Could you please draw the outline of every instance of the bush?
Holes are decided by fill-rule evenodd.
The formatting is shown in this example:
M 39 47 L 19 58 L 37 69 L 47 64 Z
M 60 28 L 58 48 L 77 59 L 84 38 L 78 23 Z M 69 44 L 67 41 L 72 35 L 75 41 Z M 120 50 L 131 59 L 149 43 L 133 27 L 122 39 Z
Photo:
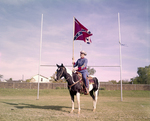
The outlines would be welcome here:
M 105 87 L 101 87 L 100 90 L 105 90 Z
M 56 87 L 56 89 L 62 89 L 60 87 Z

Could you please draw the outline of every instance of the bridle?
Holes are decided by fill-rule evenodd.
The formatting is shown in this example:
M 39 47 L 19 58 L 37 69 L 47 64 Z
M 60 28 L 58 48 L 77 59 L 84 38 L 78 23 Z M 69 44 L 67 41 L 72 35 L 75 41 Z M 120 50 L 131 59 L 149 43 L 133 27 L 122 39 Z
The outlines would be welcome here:
M 63 70 L 59 76 L 59 80 L 62 75 L 64 70 L 64 69 L 64 67 L 62 68 Z M 58 78 L 58 77 L 57 76 L 57 78 Z
M 79 80 L 76 82 L 75 83 L 72 79 L 73 84 L 72 85 L 68 85 L 70 90 L 71 90 L 71 87 L 80 82 L 81 79 Z M 59 74 L 59 79 L 61 77 L 63 73 L 65 68 L 63 67 L 62 66 L 63 71 L 62 69 L 60 76 Z M 67 80 L 71 77 L 69 77 L 65 80 Z M 73 76 L 72 77 L 73 79 Z
M 61 77 L 65 68 L 63 67 L 61 68 L 63 69 L 60 75 L 59 74 L 59 79 Z M 67 80 L 71 77 L 69 77 L 65 80 Z M 73 82 L 74 84 L 74 81 Z

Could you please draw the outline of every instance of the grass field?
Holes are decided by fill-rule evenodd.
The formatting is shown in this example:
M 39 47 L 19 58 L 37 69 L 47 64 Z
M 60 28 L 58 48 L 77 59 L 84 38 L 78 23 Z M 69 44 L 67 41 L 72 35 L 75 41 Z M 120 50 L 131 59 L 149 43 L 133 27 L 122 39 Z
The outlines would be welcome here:
M 23 89 L 0 89 L 0 121 L 97 121 L 150 121 L 150 91 L 123 91 L 123 102 L 120 101 L 120 91 L 112 91 L 100 90 L 99 93 L 98 99 L 97 108 L 96 112 L 92 112 L 93 107 L 92 98 L 89 96 L 81 95 L 81 113 L 79 116 L 77 113 L 77 108 L 76 97 L 75 100 L 75 112 L 72 114 L 69 113 L 71 109 L 71 101 L 68 90 L 66 89 L 43 90 L 40 90 L 40 96 L 39 100 L 36 100 L 37 96 L 37 90 Z

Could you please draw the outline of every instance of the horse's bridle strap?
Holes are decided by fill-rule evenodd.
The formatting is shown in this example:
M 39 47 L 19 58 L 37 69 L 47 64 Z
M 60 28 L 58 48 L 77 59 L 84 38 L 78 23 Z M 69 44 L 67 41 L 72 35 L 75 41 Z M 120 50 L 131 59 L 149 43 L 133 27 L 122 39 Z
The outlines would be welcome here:
M 78 81 L 69 86 L 68 84 L 69 88 L 70 88 L 76 84 L 80 82 L 80 80 L 78 80 Z
M 59 78 L 62 76 L 63 72 L 63 70 L 59 76 Z M 64 71 L 64 68 L 63 69 Z
M 81 79 L 71 85 L 70 86 L 68 85 L 71 90 L 71 87 L 80 82 Z M 63 71 L 62 71 L 59 77 L 61 77 L 63 73 Z M 67 80 L 71 77 L 69 77 L 65 80 Z M 64 71 L 64 68 L 63 69 Z

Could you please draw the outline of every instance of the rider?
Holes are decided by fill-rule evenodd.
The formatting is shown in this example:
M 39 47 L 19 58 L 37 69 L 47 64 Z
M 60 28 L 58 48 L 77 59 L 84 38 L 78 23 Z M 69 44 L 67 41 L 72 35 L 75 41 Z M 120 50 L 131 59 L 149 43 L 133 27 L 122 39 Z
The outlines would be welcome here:
M 75 71 L 76 70 L 80 72 L 81 74 L 82 72 L 82 76 L 86 87 L 85 88 L 87 93 L 85 94 L 89 94 L 89 80 L 87 78 L 88 74 L 87 67 L 88 60 L 84 57 L 87 55 L 85 51 L 81 51 L 80 54 L 80 59 L 78 59 L 76 63 L 74 62 L 73 61 L 74 67 L 78 66 L 79 67 L 72 69 Z

